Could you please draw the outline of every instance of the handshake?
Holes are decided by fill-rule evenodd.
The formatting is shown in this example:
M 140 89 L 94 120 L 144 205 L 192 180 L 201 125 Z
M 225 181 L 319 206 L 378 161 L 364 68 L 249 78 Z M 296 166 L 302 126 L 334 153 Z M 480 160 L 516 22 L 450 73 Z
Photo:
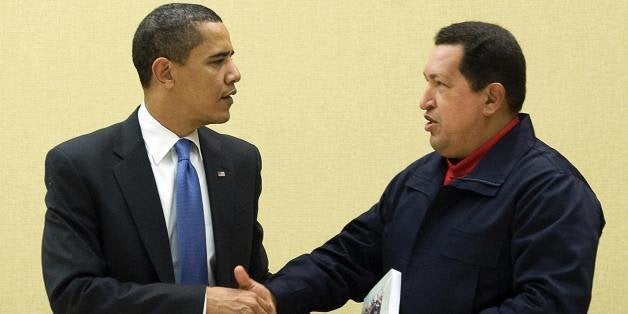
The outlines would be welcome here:
M 274 298 L 268 289 L 260 283 L 250 278 L 243 266 L 236 266 L 234 270 L 234 275 L 240 289 L 225 288 L 221 287 L 207 287 L 206 292 L 206 313 L 239 313 L 272 314 L 276 313 L 276 306 Z

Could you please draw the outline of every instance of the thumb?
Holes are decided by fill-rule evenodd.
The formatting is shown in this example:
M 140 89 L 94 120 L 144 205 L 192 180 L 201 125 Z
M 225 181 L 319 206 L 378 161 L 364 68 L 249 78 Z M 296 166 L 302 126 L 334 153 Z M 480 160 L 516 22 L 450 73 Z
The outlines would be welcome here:
M 247 290 L 248 290 L 252 289 L 254 285 L 254 281 L 251 279 L 246 271 L 243 266 L 237 265 L 234 270 L 234 275 L 240 289 Z

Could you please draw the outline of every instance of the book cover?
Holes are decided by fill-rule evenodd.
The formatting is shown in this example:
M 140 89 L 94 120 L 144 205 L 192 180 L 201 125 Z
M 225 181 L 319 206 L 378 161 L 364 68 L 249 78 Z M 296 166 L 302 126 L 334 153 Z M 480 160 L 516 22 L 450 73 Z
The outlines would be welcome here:
M 362 314 L 398 314 L 399 310 L 401 286 L 401 273 L 394 269 L 390 269 L 370 291 L 363 301 Z

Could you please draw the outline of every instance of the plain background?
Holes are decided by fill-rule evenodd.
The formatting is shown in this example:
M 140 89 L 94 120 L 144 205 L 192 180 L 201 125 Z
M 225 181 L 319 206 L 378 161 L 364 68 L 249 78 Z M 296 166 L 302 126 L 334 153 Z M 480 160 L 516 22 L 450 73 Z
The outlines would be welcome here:
M 315 248 L 339 231 L 343 225 L 375 203 L 389 180 L 412 161 L 431 151 L 418 101 L 425 84 L 421 74 L 435 34 L 440 27 L 466 19 L 498 23 L 513 32 L 523 48 L 528 64 L 528 92 L 523 112 L 531 113 L 538 137 L 563 153 L 585 176 L 602 203 L 607 222 L 598 253 L 591 313 L 616 313 L 626 311 L 628 289 L 627 200 L 628 136 L 626 131 L 628 87 L 627 1 L 333 1 L 223 1 L 202 2 L 220 14 L 231 33 L 236 60 L 242 75 L 229 123 L 213 127 L 219 131 L 235 135 L 258 145 L 264 161 L 260 219 L 265 228 L 265 242 L 273 272 L 291 258 Z M 43 165 L 46 152 L 59 142 L 125 119 L 142 100 L 142 91 L 131 61 L 131 37 L 141 19 L 161 1 L 81 1 L 0 1 L 0 115 L 2 158 L 0 170 L 0 313 L 50 313 L 44 290 L 40 262 L 40 244 L 45 210 L 44 203 Z M 336 313 L 358 313 L 359 305 L 351 303 Z

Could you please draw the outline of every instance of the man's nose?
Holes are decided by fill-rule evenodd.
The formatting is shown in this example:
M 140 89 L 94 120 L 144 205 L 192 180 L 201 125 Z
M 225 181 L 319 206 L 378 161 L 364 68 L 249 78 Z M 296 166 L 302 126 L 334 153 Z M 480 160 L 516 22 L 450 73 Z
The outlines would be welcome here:
M 225 78 L 227 84 L 232 84 L 237 82 L 241 80 L 241 75 L 235 63 L 231 60 L 230 59 L 228 72 Z
M 421 110 L 425 110 L 426 111 L 435 107 L 435 102 L 432 89 L 428 86 L 423 93 L 421 97 L 419 105 Z

